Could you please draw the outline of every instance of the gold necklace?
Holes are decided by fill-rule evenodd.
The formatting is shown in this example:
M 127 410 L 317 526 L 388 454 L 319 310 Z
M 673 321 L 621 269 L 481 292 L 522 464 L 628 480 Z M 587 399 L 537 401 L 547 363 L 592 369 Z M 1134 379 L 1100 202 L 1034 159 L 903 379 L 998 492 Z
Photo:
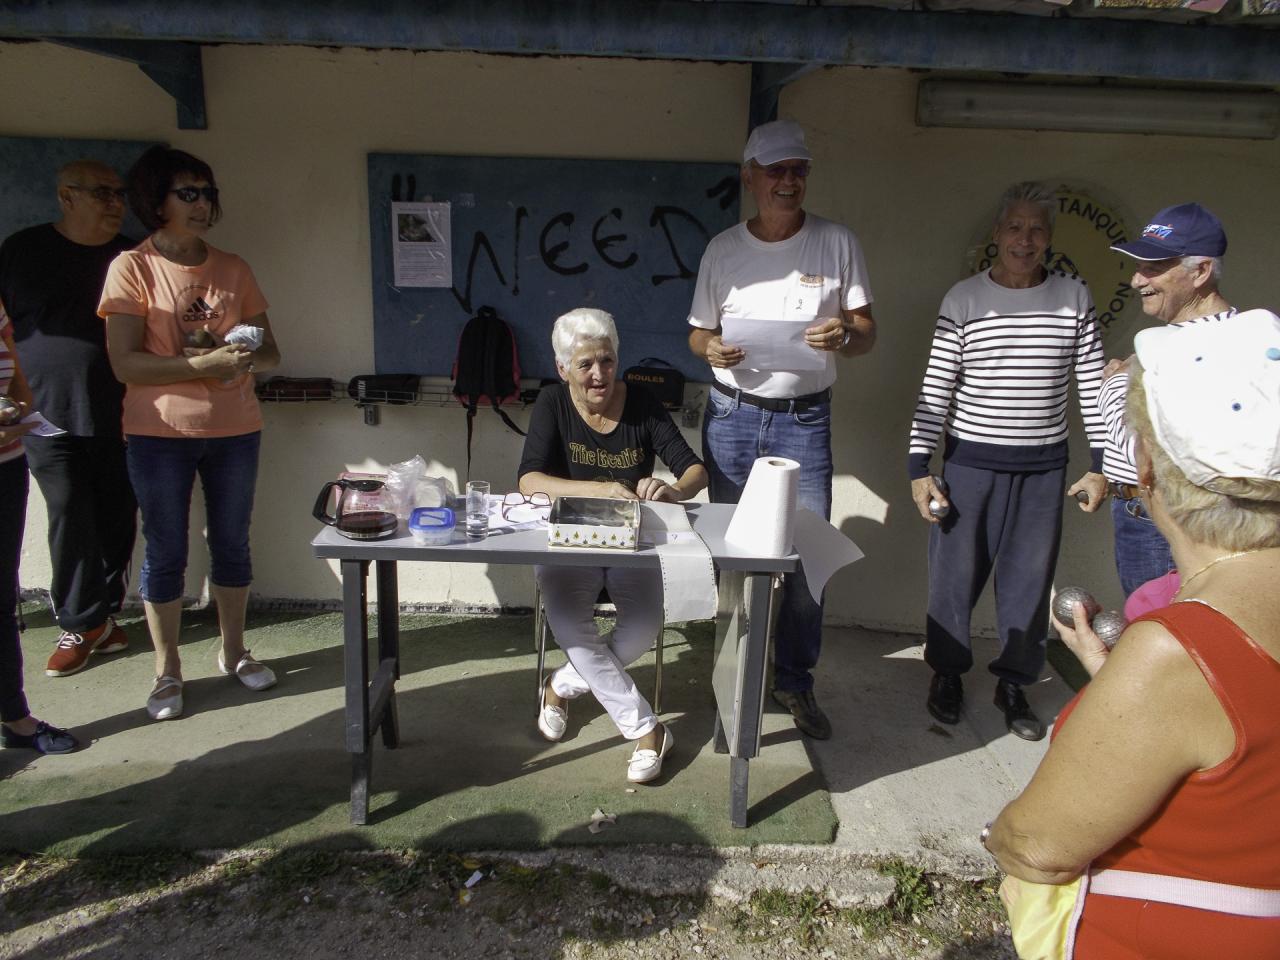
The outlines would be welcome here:
M 1235 552 L 1222 555 L 1206 563 L 1183 581 L 1173 597 L 1175 601 L 1180 597 L 1182 593 L 1194 580 L 1219 563 L 1232 559 L 1264 551 L 1270 548 L 1256 548 L 1248 550 Z

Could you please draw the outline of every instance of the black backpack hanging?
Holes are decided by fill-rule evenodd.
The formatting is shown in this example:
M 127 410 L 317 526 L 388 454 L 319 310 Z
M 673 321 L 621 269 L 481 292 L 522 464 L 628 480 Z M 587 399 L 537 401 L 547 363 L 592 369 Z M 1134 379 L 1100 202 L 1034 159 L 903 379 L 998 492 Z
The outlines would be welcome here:
M 510 429 L 522 436 L 527 435 L 501 408 L 502 403 L 519 401 L 521 374 L 515 340 L 509 327 L 490 306 L 481 306 L 474 317 L 467 321 L 460 335 L 453 371 L 453 394 L 467 410 L 467 476 L 470 476 L 473 419 L 480 403 L 488 403 Z

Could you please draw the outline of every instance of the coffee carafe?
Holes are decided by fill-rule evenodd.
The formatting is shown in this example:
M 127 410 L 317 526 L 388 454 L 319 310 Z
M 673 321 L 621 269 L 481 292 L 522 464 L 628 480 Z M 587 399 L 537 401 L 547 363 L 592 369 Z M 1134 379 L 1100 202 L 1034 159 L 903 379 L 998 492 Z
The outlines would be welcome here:
M 342 535 L 355 540 L 375 540 L 387 538 L 397 534 L 398 519 L 382 479 L 342 477 L 338 480 L 327 482 L 322 489 L 313 508 L 313 516 L 322 522 L 335 527 Z M 336 496 L 333 514 L 326 512 L 335 490 Z

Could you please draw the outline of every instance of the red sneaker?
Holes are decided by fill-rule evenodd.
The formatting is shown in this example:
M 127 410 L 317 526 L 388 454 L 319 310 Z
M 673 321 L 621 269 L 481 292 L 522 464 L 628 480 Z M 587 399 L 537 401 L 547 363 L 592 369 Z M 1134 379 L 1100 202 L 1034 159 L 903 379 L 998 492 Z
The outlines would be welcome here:
M 114 618 L 109 617 L 103 624 L 81 634 L 65 631 L 61 634 L 56 648 L 46 665 L 46 675 L 52 677 L 68 676 L 82 670 L 93 652 L 114 653 L 125 649 L 128 643 L 127 634 L 115 623 Z

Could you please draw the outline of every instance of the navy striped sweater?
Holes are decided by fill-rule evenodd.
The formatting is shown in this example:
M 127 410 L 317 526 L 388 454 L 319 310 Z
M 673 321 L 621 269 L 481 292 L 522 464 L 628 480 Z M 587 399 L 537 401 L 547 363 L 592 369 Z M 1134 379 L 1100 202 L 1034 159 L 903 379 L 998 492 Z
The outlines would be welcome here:
M 1106 432 L 1096 404 L 1105 360 L 1093 303 L 1085 282 L 1054 271 L 1040 285 L 1025 289 L 1003 288 L 984 272 L 957 283 L 944 297 L 910 431 L 908 466 L 911 479 L 927 476 L 932 455 L 945 431 L 944 460 L 961 465 L 1006 471 L 1036 471 L 1063 467 L 1067 461 L 1067 408 L 1070 379 L 1074 375 L 1079 403 L 1091 452 L 1091 470 L 1100 471 Z

